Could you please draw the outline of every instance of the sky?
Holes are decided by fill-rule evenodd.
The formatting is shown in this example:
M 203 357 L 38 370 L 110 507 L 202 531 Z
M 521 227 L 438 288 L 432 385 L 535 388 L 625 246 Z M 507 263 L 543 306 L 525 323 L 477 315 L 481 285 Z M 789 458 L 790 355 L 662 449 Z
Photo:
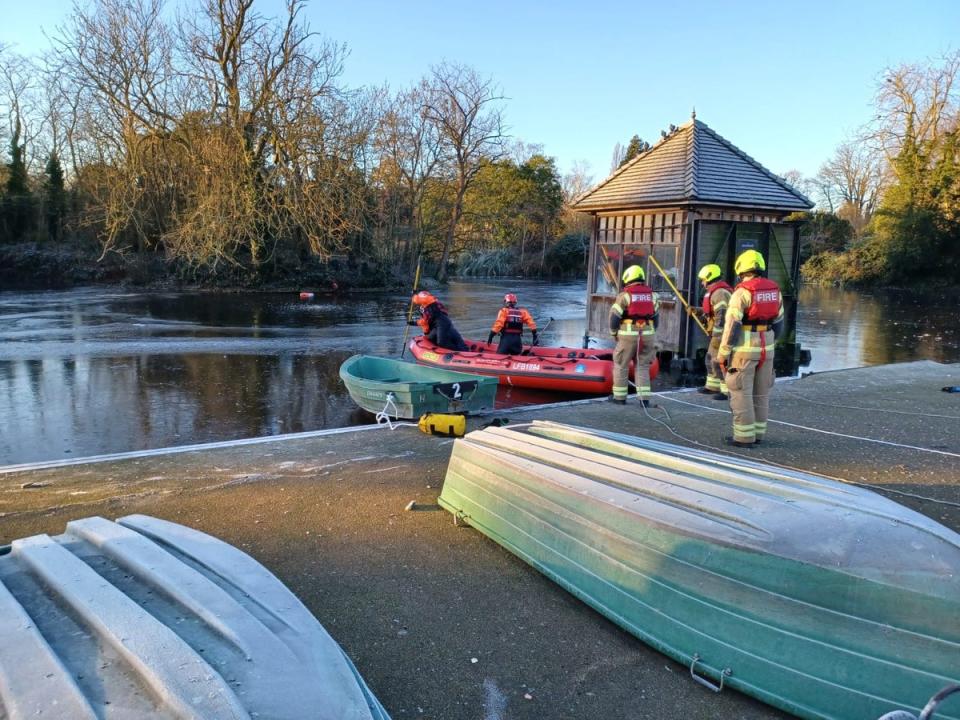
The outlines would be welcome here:
M 695 106 L 698 118 L 777 174 L 795 169 L 812 176 L 839 144 L 871 118 L 873 93 L 885 67 L 924 62 L 960 48 L 960 1 L 952 0 L 753 2 L 731 0 L 546 2 L 495 0 L 461 3 L 439 0 L 310 0 L 304 14 L 313 31 L 349 49 L 343 79 L 349 87 L 387 85 L 395 89 L 414 83 L 435 64 L 445 60 L 470 65 L 501 87 L 505 100 L 505 117 L 512 137 L 540 145 L 564 173 L 576 162 L 588 162 L 595 182 L 607 176 L 615 143 L 626 144 L 634 133 L 652 144 L 669 125 L 685 123 Z M 72 0 L 0 0 L 0 40 L 27 55 L 42 50 L 69 12 Z M 256 0 L 261 13 L 281 15 L 283 0 Z

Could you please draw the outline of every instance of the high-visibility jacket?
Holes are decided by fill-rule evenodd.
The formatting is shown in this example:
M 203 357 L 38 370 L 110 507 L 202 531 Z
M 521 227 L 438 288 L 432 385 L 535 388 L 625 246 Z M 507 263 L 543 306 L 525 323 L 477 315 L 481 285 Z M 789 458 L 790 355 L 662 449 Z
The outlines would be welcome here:
M 611 309 L 609 318 L 611 334 L 637 335 L 650 336 L 655 334 L 659 310 L 659 299 L 657 293 L 643 283 L 632 283 L 624 287 L 622 291 L 617 297 Z
M 525 308 L 520 308 L 502 307 L 491 329 L 492 333 L 521 334 L 525 325 L 532 331 L 537 330 L 536 322 L 530 314 Z
M 441 302 L 435 300 L 435 302 L 422 308 L 421 315 L 417 322 L 418 325 L 422 330 L 425 335 L 432 330 L 440 315 L 447 316 L 447 311 Z
M 702 305 L 702 309 L 706 318 L 711 321 L 712 335 L 722 335 L 723 331 L 725 312 L 730 300 L 732 289 L 729 284 L 721 279 L 707 286 Z
M 784 318 L 784 312 L 781 293 L 778 285 L 771 280 L 754 276 L 738 284 L 731 296 L 725 315 L 725 325 L 717 357 L 726 361 L 732 354 L 744 354 L 750 359 L 762 360 L 766 355 L 767 347 L 772 345 L 775 338 L 775 326 L 779 326 Z

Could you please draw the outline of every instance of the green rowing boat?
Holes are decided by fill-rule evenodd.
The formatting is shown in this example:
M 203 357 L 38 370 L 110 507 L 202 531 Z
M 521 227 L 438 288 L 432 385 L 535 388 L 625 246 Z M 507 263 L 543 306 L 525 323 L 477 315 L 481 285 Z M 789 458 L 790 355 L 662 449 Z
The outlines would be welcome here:
M 896 709 L 918 712 L 935 692 L 960 679 L 960 534 L 871 491 L 805 473 L 640 438 L 537 421 L 526 428 L 485 428 L 455 442 L 439 502 L 445 509 L 511 551 L 637 637 L 689 667 L 693 679 L 717 689 L 729 686 L 806 719 L 871 720 Z M 960 718 L 955 704 L 937 713 L 938 720 Z
M 340 376 L 354 402 L 365 410 L 398 418 L 417 418 L 426 413 L 467 413 L 493 409 L 499 378 L 473 375 L 419 365 L 392 359 L 366 355 L 354 355 L 340 366 Z

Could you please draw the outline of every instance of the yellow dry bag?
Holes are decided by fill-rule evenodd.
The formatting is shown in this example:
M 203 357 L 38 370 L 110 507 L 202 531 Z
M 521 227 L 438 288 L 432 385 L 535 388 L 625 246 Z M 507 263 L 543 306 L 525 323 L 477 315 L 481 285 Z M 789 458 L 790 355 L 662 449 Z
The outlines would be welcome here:
M 432 413 L 422 415 L 419 421 L 418 426 L 421 431 L 427 434 L 438 435 L 450 437 L 461 437 L 465 434 L 466 428 L 466 421 L 464 415 Z

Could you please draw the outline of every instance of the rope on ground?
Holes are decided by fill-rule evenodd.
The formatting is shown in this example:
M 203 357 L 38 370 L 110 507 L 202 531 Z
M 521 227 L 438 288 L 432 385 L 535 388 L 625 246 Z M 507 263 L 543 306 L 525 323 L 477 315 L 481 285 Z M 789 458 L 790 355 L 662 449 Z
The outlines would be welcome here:
M 778 420 L 768 419 L 768 423 L 777 424 L 818 433 L 879 444 L 946 456 L 960 458 L 960 453 L 904 444 L 895 442 L 826 430 Z M 713 408 L 664 395 L 657 395 L 674 402 L 715 412 L 730 414 L 730 411 L 717 408 Z
M 883 486 L 849 480 L 776 462 L 763 458 L 762 462 L 775 466 L 820 477 L 825 479 L 887 493 L 894 494 L 936 504 L 954 507 L 960 507 L 960 503 L 949 501 L 890 488 Z M 746 453 L 731 451 L 698 441 L 683 435 L 675 430 L 670 424 L 652 416 L 648 411 L 646 406 L 641 403 L 641 407 L 645 415 L 651 420 L 665 427 L 671 434 L 691 444 L 716 452 L 739 457 L 752 457 Z M 678 400 L 659 393 L 653 393 L 657 396 L 695 407 L 716 412 L 729 413 L 728 411 Z M 669 414 L 664 407 L 660 407 L 669 419 Z
M 378 425 L 384 425 L 391 430 L 405 426 L 411 426 L 416 427 L 417 423 L 401 422 L 395 422 L 391 421 L 391 415 L 389 412 L 390 407 L 393 406 L 393 417 L 399 417 L 399 411 L 394 401 L 395 397 L 394 392 L 387 392 L 386 403 L 383 409 L 375 415 L 375 420 Z
M 872 412 L 881 412 L 895 414 L 936 418 L 960 420 L 960 416 L 905 411 L 889 409 L 843 405 L 813 400 L 795 392 L 781 388 L 782 392 L 809 403 L 834 408 L 839 408 Z

